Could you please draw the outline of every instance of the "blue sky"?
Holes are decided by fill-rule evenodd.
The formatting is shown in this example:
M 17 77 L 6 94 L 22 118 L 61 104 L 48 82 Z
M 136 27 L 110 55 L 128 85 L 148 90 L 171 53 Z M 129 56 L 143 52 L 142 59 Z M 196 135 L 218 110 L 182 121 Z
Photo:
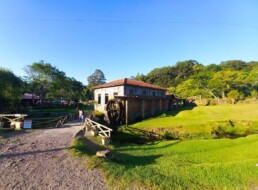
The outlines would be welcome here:
M 179 61 L 193 59 L 205 65 L 213 63 L 218 64 L 222 61 L 236 59 L 247 61 L 258 60 L 258 0 L 252 0 L 157 0 L 43 0 L 0 0 L 0 66 L 11 69 L 16 75 L 24 76 L 24 67 L 40 60 L 50 63 L 66 73 L 66 75 L 87 84 L 87 77 L 97 69 L 101 69 L 105 74 L 107 82 L 121 78 L 130 77 L 139 73 L 146 74 L 155 68 L 172 65 Z

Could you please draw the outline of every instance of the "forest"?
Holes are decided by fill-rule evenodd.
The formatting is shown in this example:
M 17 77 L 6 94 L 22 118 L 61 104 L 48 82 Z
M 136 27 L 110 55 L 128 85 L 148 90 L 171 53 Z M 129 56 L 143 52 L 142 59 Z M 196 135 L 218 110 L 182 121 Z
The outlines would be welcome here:
M 241 99 L 252 98 L 256 99 L 258 94 L 258 62 L 256 61 L 247 62 L 239 60 L 234 60 L 224 61 L 219 64 L 211 64 L 206 66 L 194 60 L 188 60 L 184 61 L 178 62 L 173 66 L 168 66 L 154 69 L 146 75 L 142 74 L 138 74 L 132 78 L 164 87 L 167 87 L 169 93 L 172 93 L 178 97 L 182 98 L 186 98 L 196 96 L 200 96 L 204 98 L 223 98 L 227 97 L 237 99 Z
M 47 99 L 55 100 L 66 99 L 74 101 L 74 102 L 89 100 L 93 98 L 93 88 L 94 86 L 105 82 L 105 78 L 103 72 L 97 69 L 93 74 L 88 77 L 88 85 L 85 85 L 75 79 L 75 78 L 66 76 L 65 72 L 61 71 L 57 68 L 49 63 L 43 61 L 39 61 L 25 67 L 26 76 L 22 77 L 15 75 L 11 70 L 4 68 L 0 67 L 0 111 L 10 111 L 22 109 L 23 105 L 21 105 L 21 98 L 24 93 L 30 93 L 36 95 L 40 97 L 40 109 L 42 110 Z
M 239 60 L 231 60 L 222 62 L 219 64 L 204 65 L 194 60 L 179 61 L 173 65 L 154 69 L 146 75 L 139 73 L 131 78 L 168 88 L 168 93 L 171 93 L 180 98 L 187 98 L 195 96 L 200 96 L 203 98 L 221 98 L 244 99 L 251 98 L 256 100 L 258 95 L 258 61 L 247 62 Z M 87 77 L 88 85 L 85 85 L 75 79 L 75 78 L 66 76 L 65 72 L 61 71 L 49 63 L 43 61 L 39 61 L 25 67 L 24 69 L 27 75 L 23 77 L 16 76 L 13 72 L 5 68 L 0 68 L 0 110 L 3 108 L 18 107 L 21 97 L 25 92 L 39 95 L 42 103 L 40 107 L 44 106 L 44 100 L 48 98 L 55 99 L 59 99 L 63 98 L 77 101 L 80 100 L 89 100 L 93 99 L 93 90 L 94 86 L 105 83 L 106 81 L 104 73 L 98 69 L 91 75 Z

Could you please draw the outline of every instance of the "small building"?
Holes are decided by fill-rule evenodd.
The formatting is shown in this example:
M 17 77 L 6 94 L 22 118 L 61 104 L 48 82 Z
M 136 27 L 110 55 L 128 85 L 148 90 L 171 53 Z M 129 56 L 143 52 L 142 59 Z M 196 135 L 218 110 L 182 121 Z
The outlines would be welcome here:
M 26 93 L 21 97 L 21 103 L 25 106 L 29 106 L 37 104 L 37 102 L 41 101 L 40 100 L 40 97 L 34 94 Z
M 131 79 L 124 78 L 100 85 L 95 87 L 94 94 L 94 99 L 96 103 L 95 106 L 95 110 L 106 112 L 106 105 L 110 99 L 118 99 L 122 102 L 124 109 L 125 116 L 125 120 L 126 124 L 137 120 L 147 118 L 145 117 L 151 116 L 159 112 L 165 111 L 171 108 L 172 104 L 172 96 L 166 96 L 166 88 L 161 87 L 151 84 Z

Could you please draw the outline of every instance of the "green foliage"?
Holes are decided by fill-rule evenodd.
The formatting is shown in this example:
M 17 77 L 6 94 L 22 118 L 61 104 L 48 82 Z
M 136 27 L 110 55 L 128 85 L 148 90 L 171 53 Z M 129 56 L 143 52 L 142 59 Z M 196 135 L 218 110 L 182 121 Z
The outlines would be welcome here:
M 210 102 L 210 100 L 208 99 L 198 99 L 200 100 L 196 100 L 195 103 L 196 105 L 201 106 L 208 106 Z
M 137 80 L 143 81 L 146 82 L 146 76 L 142 74 L 138 73 L 137 74 L 134 78 L 133 76 L 132 79 Z
M 246 68 L 247 67 L 247 63 L 243 61 L 239 60 L 228 60 L 230 61 L 221 62 L 221 65 L 220 65 L 223 71 L 224 70 L 229 70 L 236 71 L 240 71 Z
M 101 70 L 97 69 L 96 69 L 94 73 L 87 78 L 88 82 L 88 87 L 91 88 L 101 84 L 104 84 L 106 80 L 105 77 L 104 73 Z
M 238 99 L 240 97 L 240 93 L 236 90 L 231 90 L 227 95 L 228 98 L 234 99 Z
M 106 114 L 100 111 L 96 110 L 93 112 L 93 116 L 97 117 L 98 118 L 104 118 L 105 115 Z
M 258 95 L 258 91 L 257 90 L 253 90 L 251 93 L 252 99 L 253 97 L 256 101 Z
M 64 72 L 61 71 L 54 67 L 49 63 L 45 63 L 44 61 L 40 61 L 27 66 L 25 70 L 27 74 L 27 80 L 29 84 L 29 88 L 32 93 L 35 93 L 40 95 L 41 103 L 41 108 L 43 108 L 45 98 L 59 99 L 63 98 L 64 99 L 69 99 L 77 101 L 83 98 L 83 88 L 84 88 L 82 83 L 73 78 L 67 77 Z
M 136 75 L 135 79 L 140 80 L 168 88 L 168 92 L 182 98 L 185 98 L 197 95 L 202 95 L 202 97 L 207 98 L 213 97 L 214 99 L 221 98 L 225 98 L 226 94 L 233 90 L 237 90 L 240 94 L 242 99 L 250 96 L 253 90 L 258 90 L 258 62 L 254 61 L 250 62 L 246 62 L 239 60 L 231 60 L 223 62 L 222 61 L 220 65 L 212 64 L 204 66 L 196 61 L 192 60 L 188 60 L 186 61 L 178 62 L 173 66 L 168 66 L 154 69 L 146 75 L 140 74 Z
M 105 117 L 105 113 L 101 112 L 102 111 L 95 110 L 95 112 L 94 110 L 92 114 L 94 118 L 94 120 L 95 120 L 100 123 L 105 124 L 104 117 Z
M 25 83 L 11 71 L 0 67 L 0 110 L 2 109 L 6 109 L 8 108 L 17 106 L 19 104 L 21 97 L 23 94 L 25 87 Z

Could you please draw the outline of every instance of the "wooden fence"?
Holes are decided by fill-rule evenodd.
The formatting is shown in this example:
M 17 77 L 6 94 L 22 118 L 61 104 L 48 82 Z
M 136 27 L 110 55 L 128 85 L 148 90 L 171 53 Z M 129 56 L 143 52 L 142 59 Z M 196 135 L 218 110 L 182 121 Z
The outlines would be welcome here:
M 88 126 L 98 132 L 98 135 L 105 138 L 106 136 L 106 138 L 110 138 L 111 136 L 111 132 L 114 131 L 110 128 L 94 121 L 88 118 L 86 118 L 85 121 L 85 125 Z
M 71 118 L 71 116 L 69 115 L 65 115 L 63 116 L 56 117 L 42 118 L 32 118 L 32 124 L 33 122 L 32 126 L 34 126 L 31 128 L 38 128 L 55 127 L 61 127 L 63 124 L 68 122 Z
M 52 117 L 34 118 L 30 118 L 31 121 L 32 119 L 32 128 L 40 128 L 55 127 L 59 127 L 68 122 L 72 117 L 71 115 L 65 115 L 57 117 Z M 15 122 L 19 121 L 19 122 L 23 123 L 24 119 L 29 115 L 26 114 L 0 114 L 0 122 L 5 124 L 1 124 L 0 128 L 3 128 L 4 126 L 7 128 L 12 128 Z M 22 123 L 21 128 L 23 125 Z

